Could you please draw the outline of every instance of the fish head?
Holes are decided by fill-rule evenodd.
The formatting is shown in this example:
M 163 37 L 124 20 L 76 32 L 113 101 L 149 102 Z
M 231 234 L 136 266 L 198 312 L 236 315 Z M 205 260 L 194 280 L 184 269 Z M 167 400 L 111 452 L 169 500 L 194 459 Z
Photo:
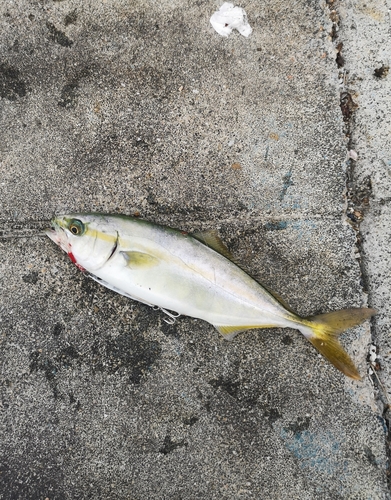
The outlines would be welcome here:
M 113 255 L 117 248 L 119 235 L 108 219 L 100 215 L 78 214 L 56 216 L 51 222 L 51 228 L 46 231 L 47 236 L 59 246 L 81 270 L 85 270 L 92 272 L 102 267 Z

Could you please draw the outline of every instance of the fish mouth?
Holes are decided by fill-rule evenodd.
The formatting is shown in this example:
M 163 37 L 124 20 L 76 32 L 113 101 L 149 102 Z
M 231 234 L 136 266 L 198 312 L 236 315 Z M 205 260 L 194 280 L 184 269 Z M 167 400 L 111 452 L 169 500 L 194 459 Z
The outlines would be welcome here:
M 51 221 L 51 226 L 45 230 L 46 235 L 65 252 L 68 252 L 69 248 L 68 240 L 64 229 L 61 224 L 56 218 Z
M 61 226 L 57 223 L 56 219 L 54 219 L 50 222 L 51 226 L 45 229 L 44 231 L 48 237 L 52 240 L 57 243 L 60 235 L 60 230 L 62 230 Z
M 44 231 L 45 233 L 52 241 L 56 241 L 57 239 L 57 233 L 55 229 L 51 227 L 50 228 L 46 228 Z

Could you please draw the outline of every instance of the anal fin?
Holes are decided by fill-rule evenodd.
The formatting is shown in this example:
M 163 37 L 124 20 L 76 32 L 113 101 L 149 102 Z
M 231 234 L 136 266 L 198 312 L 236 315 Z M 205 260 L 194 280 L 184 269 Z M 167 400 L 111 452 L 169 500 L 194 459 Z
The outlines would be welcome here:
M 238 326 L 224 325 L 213 325 L 224 338 L 226 340 L 232 340 L 240 333 L 244 331 L 252 329 L 265 328 L 271 328 L 276 326 L 274 325 L 242 325 Z

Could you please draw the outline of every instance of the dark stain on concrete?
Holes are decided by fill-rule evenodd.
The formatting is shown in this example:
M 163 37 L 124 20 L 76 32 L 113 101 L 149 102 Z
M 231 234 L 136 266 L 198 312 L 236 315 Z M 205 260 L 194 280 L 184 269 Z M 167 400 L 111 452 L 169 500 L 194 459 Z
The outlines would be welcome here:
M 282 417 L 282 416 L 278 409 L 276 408 L 271 408 L 267 410 L 266 409 L 265 415 L 268 419 L 270 424 L 272 424 Z
M 68 345 L 60 351 L 58 355 L 56 356 L 56 360 L 60 365 L 62 367 L 68 367 L 72 366 L 72 362 L 80 357 L 80 355 L 76 349 L 76 348 L 71 345 Z
M 53 396 L 55 399 L 62 398 L 57 386 L 57 377 L 61 369 L 72 367 L 74 361 L 80 357 L 80 356 L 76 349 L 72 345 L 68 345 L 62 349 L 52 358 L 49 357 L 39 350 L 35 351 L 30 354 L 30 373 L 39 372 L 43 373 L 53 391 Z
M 65 16 L 64 21 L 64 25 L 67 26 L 71 24 L 75 24 L 77 20 L 77 12 L 75 8 L 74 10 L 70 12 Z
M 54 42 L 64 47 L 70 47 L 73 45 L 73 41 L 68 38 L 65 34 L 65 33 L 57 29 L 52 23 L 48 22 L 47 21 L 46 25 L 49 31 L 49 38 Z
M 165 336 L 169 337 L 173 337 L 177 339 L 181 338 L 181 335 L 177 327 L 177 323 L 170 324 L 165 322 L 166 321 L 161 321 L 160 329 Z M 163 314 L 165 313 L 160 313 Z
M 298 417 L 298 419 L 294 422 L 288 425 L 285 429 L 286 431 L 290 431 L 294 433 L 294 434 L 298 434 L 308 429 L 310 425 L 311 417 L 307 416 L 303 417 Z
M 69 108 L 71 109 L 76 107 L 77 101 L 77 97 L 78 83 L 76 82 L 71 82 L 73 83 L 66 84 L 62 89 L 60 99 L 58 103 L 59 107 Z
M 60 498 L 66 498 L 67 493 L 63 490 L 61 485 L 64 480 L 60 468 L 54 463 L 55 459 L 51 455 L 50 450 L 44 450 L 43 453 L 38 453 L 31 444 L 31 449 L 26 452 L 22 458 L 19 453 L 15 458 L 11 455 L 6 455 L 7 450 L 3 450 L 3 457 L 0 457 L 0 482 L 1 500 L 8 500 L 31 499 Z
M 336 61 L 338 68 L 339 68 L 343 67 L 345 63 L 344 59 L 342 55 L 343 44 L 341 41 L 339 44 L 338 42 L 337 49 Z
M 382 65 L 382 66 L 374 70 L 374 76 L 379 79 L 386 78 L 389 72 L 389 66 Z
M 5 62 L 6 63 L 0 63 L 0 97 L 7 99 L 11 101 L 15 101 L 19 97 L 24 97 L 27 92 L 26 84 L 20 77 L 19 71 Z
M 112 340 L 109 340 L 106 344 L 106 355 L 103 366 L 110 373 L 114 373 L 123 368 L 127 369 L 128 375 L 131 382 L 135 384 L 140 384 L 143 375 L 149 371 L 156 361 L 160 358 L 161 352 L 161 348 L 158 342 L 150 341 L 145 339 L 140 335 L 128 334 L 124 334 Z
M 370 447 L 369 446 L 365 446 L 364 449 L 364 453 L 366 457 L 371 465 L 378 466 L 378 462 Z
M 227 392 L 230 395 L 235 398 L 239 397 L 238 396 L 238 392 L 240 387 L 240 383 L 236 381 L 231 381 L 233 380 L 222 378 L 224 377 L 220 377 L 217 379 L 213 379 L 209 381 L 209 383 L 212 387 L 216 389 L 220 388 Z
M 35 284 L 37 283 L 39 279 L 39 275 L 37 271 L 31 271 L 30 273 L 22 276 L 23 281 L 26 283 L 31 284 Z
M 185 418 L 183 421 L 184 425 L 186 425 L 193 426 L 199 419 L 199 418 L 195 416 L 191 416 L 193 417 Z
M 60 323 L 56 323 L 53 328 L 52 333 L 54 336 L 58 337 L 64 330 L 64 326 Z
M 166 455 L 172 452 L 179 447 L 187 446 L 187 444 L 183 440 L 179 442 L 173 442 L 169 434 L 167 434 L 164 440 L 163 446 L 159 449 L 159 453 Z
M 284 198 L 287 192 L 288 188 L 294 184 L 292 180 L 292 170 L 290 170 L 287 174 L 283 176 L 283 187 L 279 198 L 281 202 Z
M 282 343 L 285 345 L 292 345 L 294 341 L 293 340 L 289 335 L 285 335 L 282 339 Z
M 283 230 L 287 228 L 288 224 L 286 221 L 277 221 L 275 222 L 269 222 L 264 225 L 264 228 L 267 230 L 272 231 L 279 230 Z
M 58 372 L 58 368 L 55 364 L 51 359 L 42 357 L 42 353 L 38 351 L 34 351 L 30 356 L 30 372 L 36 372 L 40 371 L 43 372 L 47 380 L 50 382 L 54 379 Z

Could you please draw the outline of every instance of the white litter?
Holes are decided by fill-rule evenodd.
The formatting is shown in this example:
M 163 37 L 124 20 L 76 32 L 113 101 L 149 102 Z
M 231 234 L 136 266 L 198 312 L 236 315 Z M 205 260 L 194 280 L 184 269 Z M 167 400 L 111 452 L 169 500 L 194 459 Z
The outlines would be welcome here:
M 371 344 L 369 350 L 369 360 L 371 365 L 374 366 L 376 362 L 378 356 L 377 355 L 377 349 L 375 345 L 373 344 Z
M 358 157 L 358 155 L 356 151 L 352 150 L 350 150 L 348 154 L 349 158 L 353 160 L 353 161 L 357 161 Z
M 252 33 L 252 29 L 248 22 L 246 13 L 244 9 L 240 7 L 236 7 L 231 3 L 226 2 L 210 17 L 210 22 L 213 28 L 222 36 L 228 37 L 232 32 L 233 29 L 237 29 L 243 36 L 247 37 Z

